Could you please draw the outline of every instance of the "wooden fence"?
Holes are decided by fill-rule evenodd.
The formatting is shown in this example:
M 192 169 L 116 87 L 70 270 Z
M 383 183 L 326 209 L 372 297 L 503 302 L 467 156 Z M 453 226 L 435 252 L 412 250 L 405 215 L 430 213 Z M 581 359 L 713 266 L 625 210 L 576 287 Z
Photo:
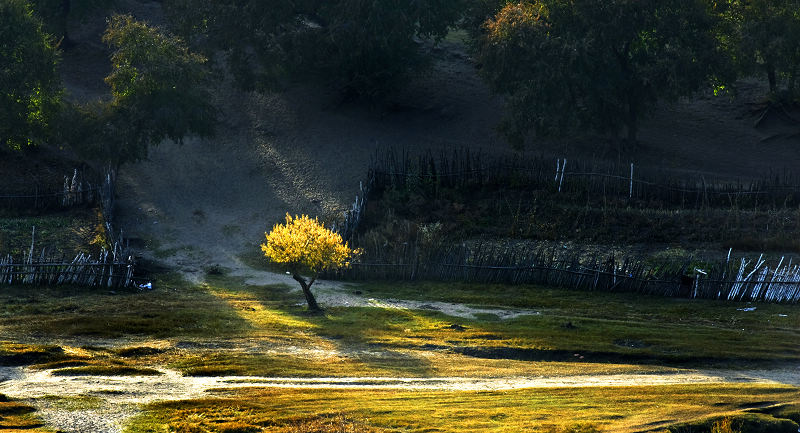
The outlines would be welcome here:
M 116 171 L 108 167 L 100 180 L 93 183 L 85 179 L 84 174 L 76 169 L 73 172 L 72 176 L 64 176 L 63 187 L 46 193 L 39 185 L 34 185 L 34 193 L 26 195 L 0 194 L 0 208 L 15 210 L 23 209 L 41 211 L 70 208 L 75 206 L 99 204 L 104 222 L 103 226 L 111 245 L 117 244 L 124 245 L 121 231 L 117 232 L 113 229 L 114 215 Z
M 428 154 L 413 156 L 407 153 L 391 151 L 374 155 L 370 170 L 375 179 L 373 190 L 378 193 L 386 189 L 419 191 L 434 197 L 447 188 L 516 188 L 528 190 L 542 190 L 560 194 L 564 200 L 575 198 L 585 204 L 587 199 L 599 201 L 619 200 L 631 203 L 641 203 L 651 207 L 690 209 L 713 207 L 757 207 L 784 208 L 800 206 L 800 178 L 788 171 L 764 173 L 757 177 L 735 180 L 699 173 L 643 167 L 630 163 L 621 165 L 600 161 L 578 161 L 561 158 L 554 160 L 541 157 L 505 159 L 467 150 L 436 155 Z
M 128 253 L 121 231 L 117 232 L 113 227 L 113 218 L 115 187 L 115 171 L 108 169 L 102 179 L 94 184 L 84 179 L 82 174 L 76 169 L 71 176 L 66 176 L 61 189 L 48 193 L 40 193 L 37 188 L 36 194 L 26 195 L 0 195 L 0 203 L 11 209 L 19 209 L 44 210 L 69 208 L 74 206 L 99 204 L 103 216 L 105 233 L 111 246 L 110 250 L 102 249 L 96 259 L 84 253 L 78 253 L 72 261 L 62 258 L 46 257 L 44 248 L 38 257 L 34 255 L 36 230 L 33 226 L 31 244 L 28 254 L 20 261 L 9 255 L 0 258 L 0 284 L 18 284 L 51 285 L 70 284 L 94 287 L 106 287 L 123 288 L 133 285 L 134 259 Z
M 425 250 L 412 244 L 390 257 L 380 257 L 381 253 L 368 252 L 359 263 L 354 263 L 351 268 L 329 273 L 324 277 L 357 280 L 406 280 L 461 281 L 479 283 L 537 284 L 591 291 L 615 291 L 674 297 L 684 297 L 741 301 L 761 301 L 795 303 L 800 302 L 800 265 L 782 260 L 774 267 L 767 266 L 764 260 L 731 259 L 729 254 L 725 262 L 695 264 L 691 259 L 681 262 L 666 262 L 654 263 L 647 258 L 641 257 L 590 254 L 580 250 L 566 250 L 556 247 L 541 247 L 537 248 L 478 245 L 442 246 Z
M 72 261 L 67 261 L 63 258 L 45 257 L 44 248 L 38 257 L 34 256 L 34 242 L 36 230 L 34 226 L 31 246 L 28 254 L 22 260 L 15 260 L 12 256 L 0 257 L 0 285 L 26 284 L 37 285 L 58 285 L 67 284 L 94 287 L 103 287 L 124 288 L 133 285 L 134 261 L 132 257 L 124 255 L 121 245 L 115 243 L 111 251 L 103 249 L 98 258 L 94 259 L 90 256 L 80 252 Z
M 86 179 L 84 173 L 74 169 L 72 176 L 65 176 L 63 185 L 31 185 L 31 192 L 13 194 L 0 191 L 0 208 L 14 210 L 34 210 L 38 211 L 69 208 L 84 205 L 92 205 L 100 202 L 107 187 L 102 180 L 98 182 L 92 182 Z
M 344 212 L 342 222 L 333 222 L 332 231 L 340 234 L 345 242 L 349 241 L 355 233 L 361 221 L 367 202 L 368 197 L 375 180 L 374 174 L 370 171 L 368 174 L 366 183 L 361 181 L 359 185 L 360 194 L 356 196 L 355 200 L 351 208 Z

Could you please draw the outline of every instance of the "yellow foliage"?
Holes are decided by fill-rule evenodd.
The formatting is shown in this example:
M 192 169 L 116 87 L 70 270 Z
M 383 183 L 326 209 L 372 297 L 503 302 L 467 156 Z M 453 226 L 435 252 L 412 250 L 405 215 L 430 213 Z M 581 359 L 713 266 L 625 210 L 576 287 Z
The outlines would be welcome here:
M 262 244 L 261 248 L 265 256 L 276 263 L 289 265 L 295 273 L 303 269 L 315 274 L 326 269 L 336 269 L 349 266 L 351 258 L 358 252 L 348 247 L 340 235 L 326 228 L 315 218 L 313 219 L 305 215 L 292 217 L 287 212 L 285 224 L 275 224 L 271 232 L 266 233 L 266 243 Z

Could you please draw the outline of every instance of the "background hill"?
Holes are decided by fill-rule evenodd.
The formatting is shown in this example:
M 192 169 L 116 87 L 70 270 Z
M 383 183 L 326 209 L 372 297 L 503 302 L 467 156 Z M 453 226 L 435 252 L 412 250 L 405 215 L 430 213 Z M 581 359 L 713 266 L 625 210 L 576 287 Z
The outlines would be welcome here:
M 118 212 L 121 226 L 137 246 L 190 272 L 216 264 L 239 267 L 239 257 L 251 253 L 269 227 L 286 213 L 306 213 L 330 219 L 351 205 L 374 152 L 392 148 L 413 154 L 467 148 L 498 155 L 514 155 L 512 149 L 495 130 L 503 111 L 503 101 L 490 93 L 477 74 L 476 65 L 456 34 L 435 47 L 429 47 L 436 60 L 432 70 L 415 78 L 408 86 L 376 104 L 341 101 L 338 96 L 315 86 L 295 84 L 268 94 L 240 91 L 228 79 L 215 83 L 213 98 L 222 118 L 216 137 L 208 139 L 189 139 L 182 146 L 167 141 L 153 150 L 148 160 L 124 166 L 120 174 Z M 528 144 L 523 154 L 568 159 L 601 159 L 693 173 L 699 172 L 746 179 L 800 167 L 797 128 L 788 118 L 798 113 L 771 113 L 756 126 L 766 86 L 754 79 L 739 82 L 734 95 L 714 96 L 709 92 L 678 103 L 660 106 L 640 130 L 641 143 L 634 148 L 621 149 L 592 134 L 561 140 L 535 140 Z M 62 69 L 70 98 L 83 101 L 106 97 L 107 89 L 102 79 L 108 72 L 107 50 L 98 39 L 105 23 L 102 13 L 74 25 L 70 35 L 77 44 L 64 54 Z M 166 25 L 159 2 L 127 0 L 118 2 L 115 9 L 158 25 Z

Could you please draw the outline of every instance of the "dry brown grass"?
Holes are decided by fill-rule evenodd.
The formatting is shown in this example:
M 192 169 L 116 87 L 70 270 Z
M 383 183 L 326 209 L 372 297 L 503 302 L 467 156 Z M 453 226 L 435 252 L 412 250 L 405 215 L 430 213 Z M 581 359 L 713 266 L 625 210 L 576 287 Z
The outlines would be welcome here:
M 44 424 L 35 417 L 35 409 L 28 405 L 15 401 L 9 399 L 0 393 L 0 431 L 7 433 L 50 433 L 52 430 L 44 428 Z

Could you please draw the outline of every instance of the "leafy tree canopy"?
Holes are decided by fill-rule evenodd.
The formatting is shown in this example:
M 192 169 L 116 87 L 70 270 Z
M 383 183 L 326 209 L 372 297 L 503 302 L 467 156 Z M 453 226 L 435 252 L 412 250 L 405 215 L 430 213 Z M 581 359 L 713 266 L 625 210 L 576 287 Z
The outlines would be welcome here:
M 790 95 L 800 97 L 797 80 L 800 75 L 800 0 L 729 0 L 719 5 L 721 14 L 725 21 L 727 30 L 723 35 L 726 41 L 725 46 L 742 74 L 764 73 L 769 83 L 770 91 L 773 95 L 778 92 L 780 81 L 784 80 L 787 84 Z
M 349 262 L 355 252 L 344 243 L 340 235 L 326 228 L 316 219 L 312 219 L 306 215 L 291 217 L 287 212 L 285 224 L 276 224 L 270 232 L 266 234 L 266 243 L 261 245 L 264 255 L 273 262 L 287 266 L 294 279 L 300 283 L 310 310 L 319 310 L 318 306 L 310 288 L 321 271 L 328 269 L 337 269 L 349 266 Z M 310 281 L 306 281 L 302 274 L 311 275 Z
M 373 0 L 338 0 L 322 2 L 310 0 L 283 1 L 243 0 L 169 0 L 165 5 L 174 22 L 186 35 L 211 48 L 228 50 L 232 70 L 244 87 L 260 87 L 274 83 L 276 79 L 289 76 L 321 79 L 343 92 L 361 96 L 379 96 L 392 89 L 411 73 L 426 64 L 417 38 L 442 38 L 462 14 L 467 0 L 421 0 L 417 1 Z
M 711 31 L 715 24 L 705 2 L 697 0 L 530 0 L 525 2 L 508 4 L 487 22 L 479 44 L 483 75 L 495 91 L 508 95 L 509 113 L 502 127 L 515 145 L 521 146 L 530 130 L 542 135 L 552 135 L 587 128 L 617 136 L 624 128 L 629 141 L 635 141 L 640 120 L 660 100 L 672 100 L 696 91 L 711 77 L 718 57 L 716 42 Z
M 91 137 L 84 137 L 85 150 L 96 158 L 102 158 L 119 164 L 147 157 L 148 149 L 166 139 L 181 142 L 186 135 L 193 134 L 204 136 L 212 135 L 214 129 L 215 111 L 210 102 L 210 96 L 206 88 L 207 71 L 204 57 L 191 53 L 181 39 L 163 33 L 158 29 L 135 20 L 129 15 L 112 16 L 103 38 L 114 50 L 111 57 L 112 71 L 105 81 L 111 88 L 111 103 L 98 103 L 82 109 L 86 124 L 81 129 Z
M 16 150 L 37 145 L 47 138 L 53 117 L 59 110 L 62 92 L 60 80 L 56 69 L 58 54 L 50 36 L 43 31 L 41 22 L 36 18 L 25 0 L 0 0 L 0 139 L 3 146 Z
M 48 32 L 61 39 L 61 48 L 71 45 L 67 29 L 69 20 L 74 17 L 82 18 L 92 11 L 101 8 L 106 8 L 114 3 L 114 0 L 29 0 L 35 11 L 42 19 Z

